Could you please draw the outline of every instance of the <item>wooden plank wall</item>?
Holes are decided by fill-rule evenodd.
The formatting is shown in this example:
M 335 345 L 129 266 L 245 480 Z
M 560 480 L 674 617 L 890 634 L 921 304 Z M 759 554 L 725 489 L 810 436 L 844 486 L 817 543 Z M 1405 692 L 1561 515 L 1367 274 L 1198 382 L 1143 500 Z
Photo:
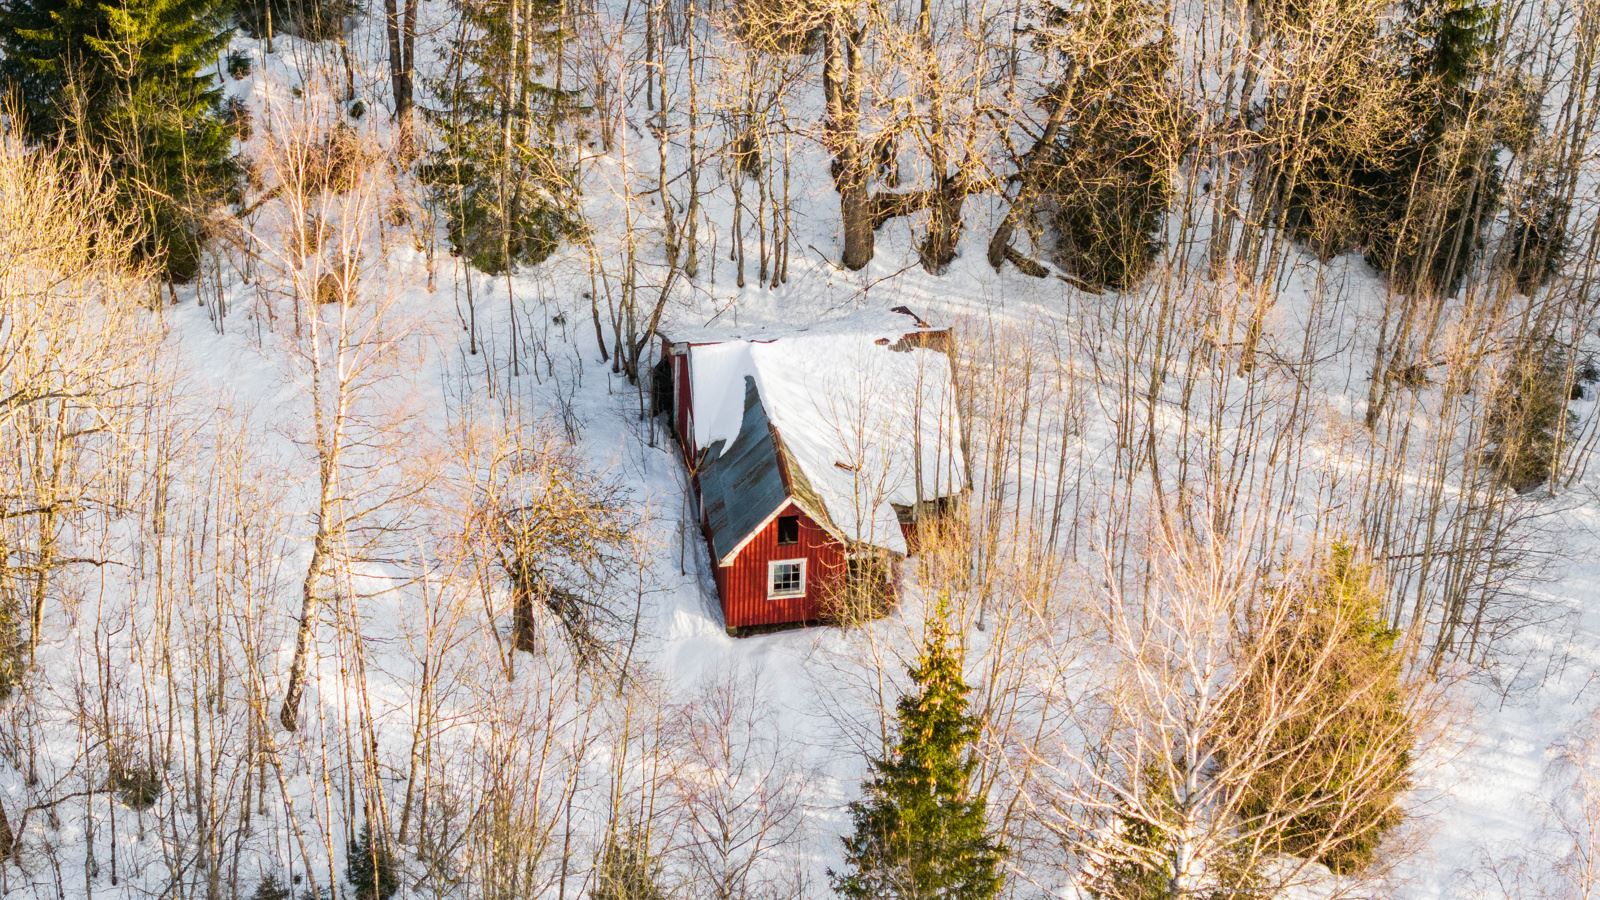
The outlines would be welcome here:
M 727 629 L 818 621 L 824 615 L 823 601 L 844 577 L 846 569 L 843 547 L 790 501 L 778 516 L 799 516 L 799 540 L 797 544 L 778 546 L 776 516 L 737 554 L 731 565 L 716 568 L 716 577 Z M 768 562 L 799 558 L 807 559 L 806 595 L 791 599 L 767 599 Z

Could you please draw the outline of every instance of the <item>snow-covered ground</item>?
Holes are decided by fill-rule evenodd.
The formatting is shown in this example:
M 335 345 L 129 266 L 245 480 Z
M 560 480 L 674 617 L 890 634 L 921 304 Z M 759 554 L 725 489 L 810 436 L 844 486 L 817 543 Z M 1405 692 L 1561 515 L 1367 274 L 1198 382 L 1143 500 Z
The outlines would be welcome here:
M 443 249 L 434 260 L 395 233 L 365 265 L 367 291 L 400 338 L 371 390 L 372 414 L 397 422 L 382 452 L 441 447 L 463 419 L 513 419 L 570 439 L 579 457 L 623 486 L 644 555 L 636 659 L 656 715 L 677 716 L 721 686 L 736 685 L 752 711 L 747 725 L 767 769 L 752 797 L 774 806 L 791 797 L 799 830 L 781 852 L 807 896 L 826 895 L 826 870 L 841 864 L 840 836 L 879 727 L 879 703 L 893 698 L 922 619 L 915 585 L 888 619 L 854 631 L 820 628 L 735 639 L 723 631 L 703 540 L 686 518 L 685 473 L 665 431 L 639 414 L 646 397 L 602 359 L 590 313 L 595 270 L 585 247 L 567 247 L 540 267 L 505 280 L 466 273 Z M 968 200 L 961 254 L 948 273 L 930 276 L 917 264 L 912 221 L 896 220 L 880 231 L 877 259 L 858 273 L 838 268 L 837 208 L 821 150 L 810 142 L 795 147 L 796 222 L 787 284 L 737 288 L 726 247 L 708 249 L 702 273 L 668 302 L 663 332 L 731 335 L 799 327 L 902 305 L 959 330 L 972 369 L 989 373 L 1026 357 L 1038 363 L 1021 390 L 1038 401 L 1008 468 L 973 459 L 980 490 L 1030 514 L 1059 502 L 1078 523 L 1056 543 L 1077 567 L 1095 568 L 1097 518 L 1116 504 L 1099 493 L 1115 475 L 1120 372 L 1139 363 L 1116 344 L 1118 302 L 1147 308 L 1154 298 L 1089 295 L 1061 281 L 995 273 L 984 260 L 984 242 L 1001 209 L 985 197 Z M 1600 845 L 1582 816 L 1600 807 L 1600 611 L 1600 474 L 1592 471 L 1550 502 L 1538 526 L 1557 551 L 1543 578 L 1511 585 L 1540 604 L 1537 621 L 1514 633 L 1486 667 L 1448 671 L 1443 734 L 1418 762 L 1404 843 L 1412 844 L 1380 896 L 1402 898 L 1567 896 L 1554 871 Z M 276 583 L 259 623 L 239 624 L 279 650 L 258 662 L 267 698 L 281 693 L 314 525 L 315 479 L 307 366 L 284 319 L 266 320 L 271 303 L 237 271 L 223 273 L 223 295 L 189 289 L 160 314 L 185 442 L 199 449 L 242 437 L 243 485 L 273 510 Z M 1335 470 L 1357 457 L 1374 307 L 1384 299 L 1380 282 L 1356 259 L 1306 260 L 1296 264 L 1268 318 L 1268 344 L 1296 349 L 1308 331 L 1328 347 L 1307 379 L 1319 419 L 1307 465 Z M 161 848 L 184 844 L 108 823 L 116 805 L 103 795 L 66 799 L 29 825 L 26 867 L 8 873 L 8 896 L 200 896 L 170 889 L 193 858 L 171 859 Z M 236 848 L 243 885 L 264 871 L 293 872 L 304 854 L 342 858 L 344 825 L 326 805 L 327 737 L 347 738 L 356 706 L 332 634 L 320 635 L 320 672 L 302 717 L 324 723 L 282 743 L 287 762 L 269 791 L 291 799 L 292 813 L 275 801 L 243 837 L 231 831 L 220 845 Z M 143 657 L 158 631 L 205 626 L 209 612 L 179 609 L 177 622 L 151 623 L 140 610 L 150 590 L 90 591 L 73 611 L 56 614 L 39 669 L 62 715 L 37 723 L 44 782 L 94 785 L 65 768 L 84 756 L 70 712 L 100 641 L 128 671 L 156 672 Z M 421 587 L 381 588 L 402 566 L 371 565 L 359 613 L 384 791 L 397 804 L 418 718 Z M 655 151 L 637 113 L 631 147 L 585 160 L 586 213 L 595 227 L 594 252 L 613 279 L 621 268 L 622 222 L 634 217 L 648 236 L 660 215 L 652 191 Z M 280 38 L 274 54 L 242 37 L 234 45 L 257 62 L 254 74 L 227 87 L 256 113 L 257 149 L 284 106 L 323 96 L 310 74 L 325 51 Z M 464 685 L 438 702 L 445 718 L 493 703 L 527 702 L 534 711 L 577 702 L 544 694 L 536 663 L 499 688 L 491 630 L 462 627 L 458 638 L 473 650 L 452 658 Z M 597 851 L 612 767 L 628 769 L 613 738 L 618 708 L 606 707 L 592 728 L 561 733 L 557 743 L 596 741 L 574 776 L 584 785 L 567 895 L 574 895 Z M 354 41 L 358 87 L 371 109 L 361 127 L 385 131 L 379 31 L 364 24 Z M 1013 858 L 1017 896 L 1054 895 L 1067 889 L 1060 863 L 1028 851 Z M 128 697 L 155 696 L 199 725 L 194 679 L 181 675 L 169 684 L 122 685 Z M 995 633 L 969 634 L 969 671 L 982 687 Z M 725 241 L 732 215 L 723 194 L 708 198 L 706 233 Z M 20 770 L 0 778 L 8 809 L 30 796 Z M 280 239 L 281 212 L 265 205 L 256 221 L 263 241 Z M 170 823 L 175 833 L 196 827 L 193 809 Z M 654 234 L 643 265 L 659 267 L 659 234 Z M 447 7 L 428 3 L 424 23 L 440 23 Z M 467 296 L 479 348 L 469 352 Z M 1324 498 L 1314 486 L 1296 503 L 1313 506 Z M 241 644 L 228 637 L 211 652 L 237 652 Z M 1240 441 L 1249 424 L 1228 420 Z M 239 746 L 211 735 L 205 746 Z

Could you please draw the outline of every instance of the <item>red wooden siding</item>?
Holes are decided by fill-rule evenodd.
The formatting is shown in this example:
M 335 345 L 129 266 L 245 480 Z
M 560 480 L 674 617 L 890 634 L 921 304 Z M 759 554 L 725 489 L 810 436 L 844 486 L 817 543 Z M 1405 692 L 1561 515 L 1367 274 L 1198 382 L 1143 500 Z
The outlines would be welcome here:
M 691 409 L 691 384 L 689 376 L 687 354 L 672 354 L 671 359 L 671 370 L 674 383 L 675 423 L 680 442 L 686 461 L 693 473 L 695 466 L 694 457 L 698 449 L 694 446 L 694 436 Z
M 799 540 L 797 544 L 778 546 L 776 516 L 740 550 L 730 565 L 716 567 L 716 580 L 727 629 L 809 622 L 824 618 L 824 597 L 845 577 L 846 565 L 843 547 L 792 502 L 786 503 L 779 516 L 796 515 L 799 519 Z M 801 597 L 771 600 L 767 598 L 769 561 L 806 558 L 806 594 Z

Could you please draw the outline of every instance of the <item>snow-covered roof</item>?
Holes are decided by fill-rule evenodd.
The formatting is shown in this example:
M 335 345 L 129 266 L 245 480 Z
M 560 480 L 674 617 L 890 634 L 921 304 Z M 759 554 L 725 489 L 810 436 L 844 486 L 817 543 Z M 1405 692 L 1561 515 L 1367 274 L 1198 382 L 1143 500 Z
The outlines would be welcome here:
M 763 437 L 748 426 L 751 402 L 758 402 L 774 435 L 774 452 L 757 454 L 780 467 L 790 495 L 844 541 L 870 544 L 901 554 L 907 551 L 894 509 L 960 493 L 966 486 L 966 468 L 950 358 L 939 341 L 918 340 L 918 336 L 943 333 L 897 315 L 874 329 L 822 327 L 775 337 L 688 345 L 695 447 L 707 449 L 707 469 L 721 469 L 718 458 L 753 459 L 738 444 Z M 713 497 L 716 489 L 701 479 L 706 502 L 737 502 L 737 498 Z

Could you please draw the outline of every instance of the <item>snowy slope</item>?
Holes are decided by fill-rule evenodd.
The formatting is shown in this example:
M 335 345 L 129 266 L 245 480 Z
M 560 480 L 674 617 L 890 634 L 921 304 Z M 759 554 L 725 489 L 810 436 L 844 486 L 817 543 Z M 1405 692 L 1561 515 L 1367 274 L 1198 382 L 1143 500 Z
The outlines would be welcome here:
M 840 865 L 846 810 L 882 731 L 878 710 L 894 699 L 921 623 L 922 600 L 915 588 L 889 619 L 852 631 L 822 628 L 732 640 L 721 626 L 705 546 L 689 517 L 684 472 L 662 427 L 641 418 L 641 391 L 602 359 L 589 316 L 596 281 L 586 248 L 568 247 L 542 266 L 509 279 L 489 279 L 390 235 L 368 260 L 368 283 L 390 298 L 386 313 L 402 338 L 376 393 L 402 439 L 388 446 L 437 449 L 462 420 L 517 421 L 571 441 L 578 455 L 624 484 L 645 556 L 639 593 L 637 657 L 652 706 L 672 717 L 729 682 L 749 693 L 752 731 L 766 756 L 761 796 L 794 803 L 797 832 L 774 858 L 797 873 L 800 896 L 826 896 L 825 870 Z M 932 277 L 916 264 L 911 221 L 890 222 L 880 234 L 878 258 L 860 273 L 838 269 L 835 202 L 820 149 L 798 147 L 798 235 L 787 285 L 737 288 L 730 264 L 714 251 L 704 273 L 668 303 L 663 332 L 750 336 L 905 304 L 958 326 L 968 364 L 981 373 L 1027 356 L 1039 365 L 1020 393 L 1038 401 L 1010 466 L 974 458 L 978 492 L 1040 511 L 1061 503 L 1077 518 L 1058 542 L 1082 569 L 1093 569 L 1095 521 L 1113 502 L 1096 493 L 1114 477 L 1122 367 L 1108 310 L 1123 298 L 1088 295 L 1062 282 L 993 272 L 984 261 L 983 241 L 998 212 L 988 199 L 970 199 L 961 256 L 947 274 Z M 1416 844 L 1381 895 L 1402 898 L 1565 896 L 1555 873 L 1578 847 L 1600 849 L 1600 831 L 1582 831 L 1582 792 L 1600 795 L 1600 607 L 1590 597 L 1600 583 L 1600 473 L 1591 472 L 1550 506 L 1543 527 L 1560 545 L 1547 580 L 1517 584 L 1548 609 L 1483 671 L 1451 673 L 1444 734 L 1418 766 L 1408 836 Z M 278 651 L 258 662 L 268 697 L 277 695 L 292 647 L 299 575 L 309 560 L 315 490 L 306 367 L 255 285 L 237 270 L 224 274 L 222 295 L 190 290 L 162 314 L 165 355 L 179 375 L 178 402 L 196 424 L 185 440 L 201 449 L 243 433 L 245 483 L 276 511 L 275 576 L 257 636 Z M 167 849 L 197 827 L 191 810 L 167 820 L 172 842 L 109 821 L 117 804 L 104 795 L 69 798 L 30 826 L 28 867 L 8 873 L 7 896 L 161 896 L 181 869 Z M 1335 340 L 1308 381 L 1323 423 L 1307 467 L 1336 471 L 1356 453 L 1372 314 L 1383 288 L 1358 260 L 1306 260 L 1280 294 L 1268 338 L 1287 348 L 1336 319 L 1348 340 Z M 326 886 L 342 863 L 345 822 L 329 807 L 320 777 L 341 724 L 359 717 L 331 634 L 323 633 L 318 686 L 307 701 L 321 724 L 284 741 L 279 789 L 291 802 L 261 814 L 235 844 L 245 885 L 263 871 L 293 871 L 302 852 L 320 861 L 311 877 Z M 400 565 L 365 568 L 359 614 L 384 792 L 398 804 L 417 719 L 423 636 L 419 585 L 387 589 Z M 143 608 L 148 589 L 103 590 L 51 624 L 59 639 L 40 653 L 45 683 L 59 683 L 62 702 L 87 683 L 84 648 L 114 643 L 119 666 L 161 645 Z M 598 849 L 612 777 L 630 785 L 636 774 L 614 742 L 621 707 L 605 706 L 589 726 L 559 732 L 585 792 L 572 819 L 568 897 L 576 894 Z M 595 252 L 617 271 L 620 221 L 659 219 L 648 190 L 655 148 L 640 145 L 586 160 L 586 212 L 596 225 Z M 493 629 L 461 627 L 460 690 L 439 700 L 446 719 L 490 705 L 569 710 L 579 699 L 543 695 L 538 662 L 498 685 Z M 258 129 L 296 96 L 320 51 L 283 38 L 273 54 L 242 38 L 234 46 L 257 60 L 255 74 L 228 87 L 257 111 Z M 81 750 L 70 714 L 36 723 L 42 781 L 82 787 L 97 780 L 69 769 Z M 358 89 L 372 110 L 360 126 L 383 138 L 380 33 L 368 25 L 357 32 Z M 1071 889 L 1058 861 L 1031 848 L 1012 859 L 1018 896 L 1064 895 Z M 129 709 L 146 697 L 195 719 L 198 674 L 130 688 Z M 1012 637 L 995 627 L 968 632 L 969 670 L 982 691 Z M 27 793 L 22 772 L 6 771 L 0 787 L 14 808 Z M 1314 282 L 1337 281 L 1337 303 L 1313 311 Z M 724 434 L 732 417 L 705 417 L 702 445 Z M 712 200 L 708 231 L 727 232 L 730 210 Z M 1166 385 L 1169 422 L 1175 430 L 1179 387 Z M 261 234 L 273 241 L 275 209 L 262 209 Z M 1068 483 L 1053 468 L 1057 449 L 1076 476 Z M 206 747 L 241 747 L 238 735 L 209 739 Z M 1295 502 L 1308 511 L 1324 499 L 1312 490 Z M 437 22 L 446 12 L 440 3 L 424 10 Z M 240 653 L 242 637 L 218 652 Z

